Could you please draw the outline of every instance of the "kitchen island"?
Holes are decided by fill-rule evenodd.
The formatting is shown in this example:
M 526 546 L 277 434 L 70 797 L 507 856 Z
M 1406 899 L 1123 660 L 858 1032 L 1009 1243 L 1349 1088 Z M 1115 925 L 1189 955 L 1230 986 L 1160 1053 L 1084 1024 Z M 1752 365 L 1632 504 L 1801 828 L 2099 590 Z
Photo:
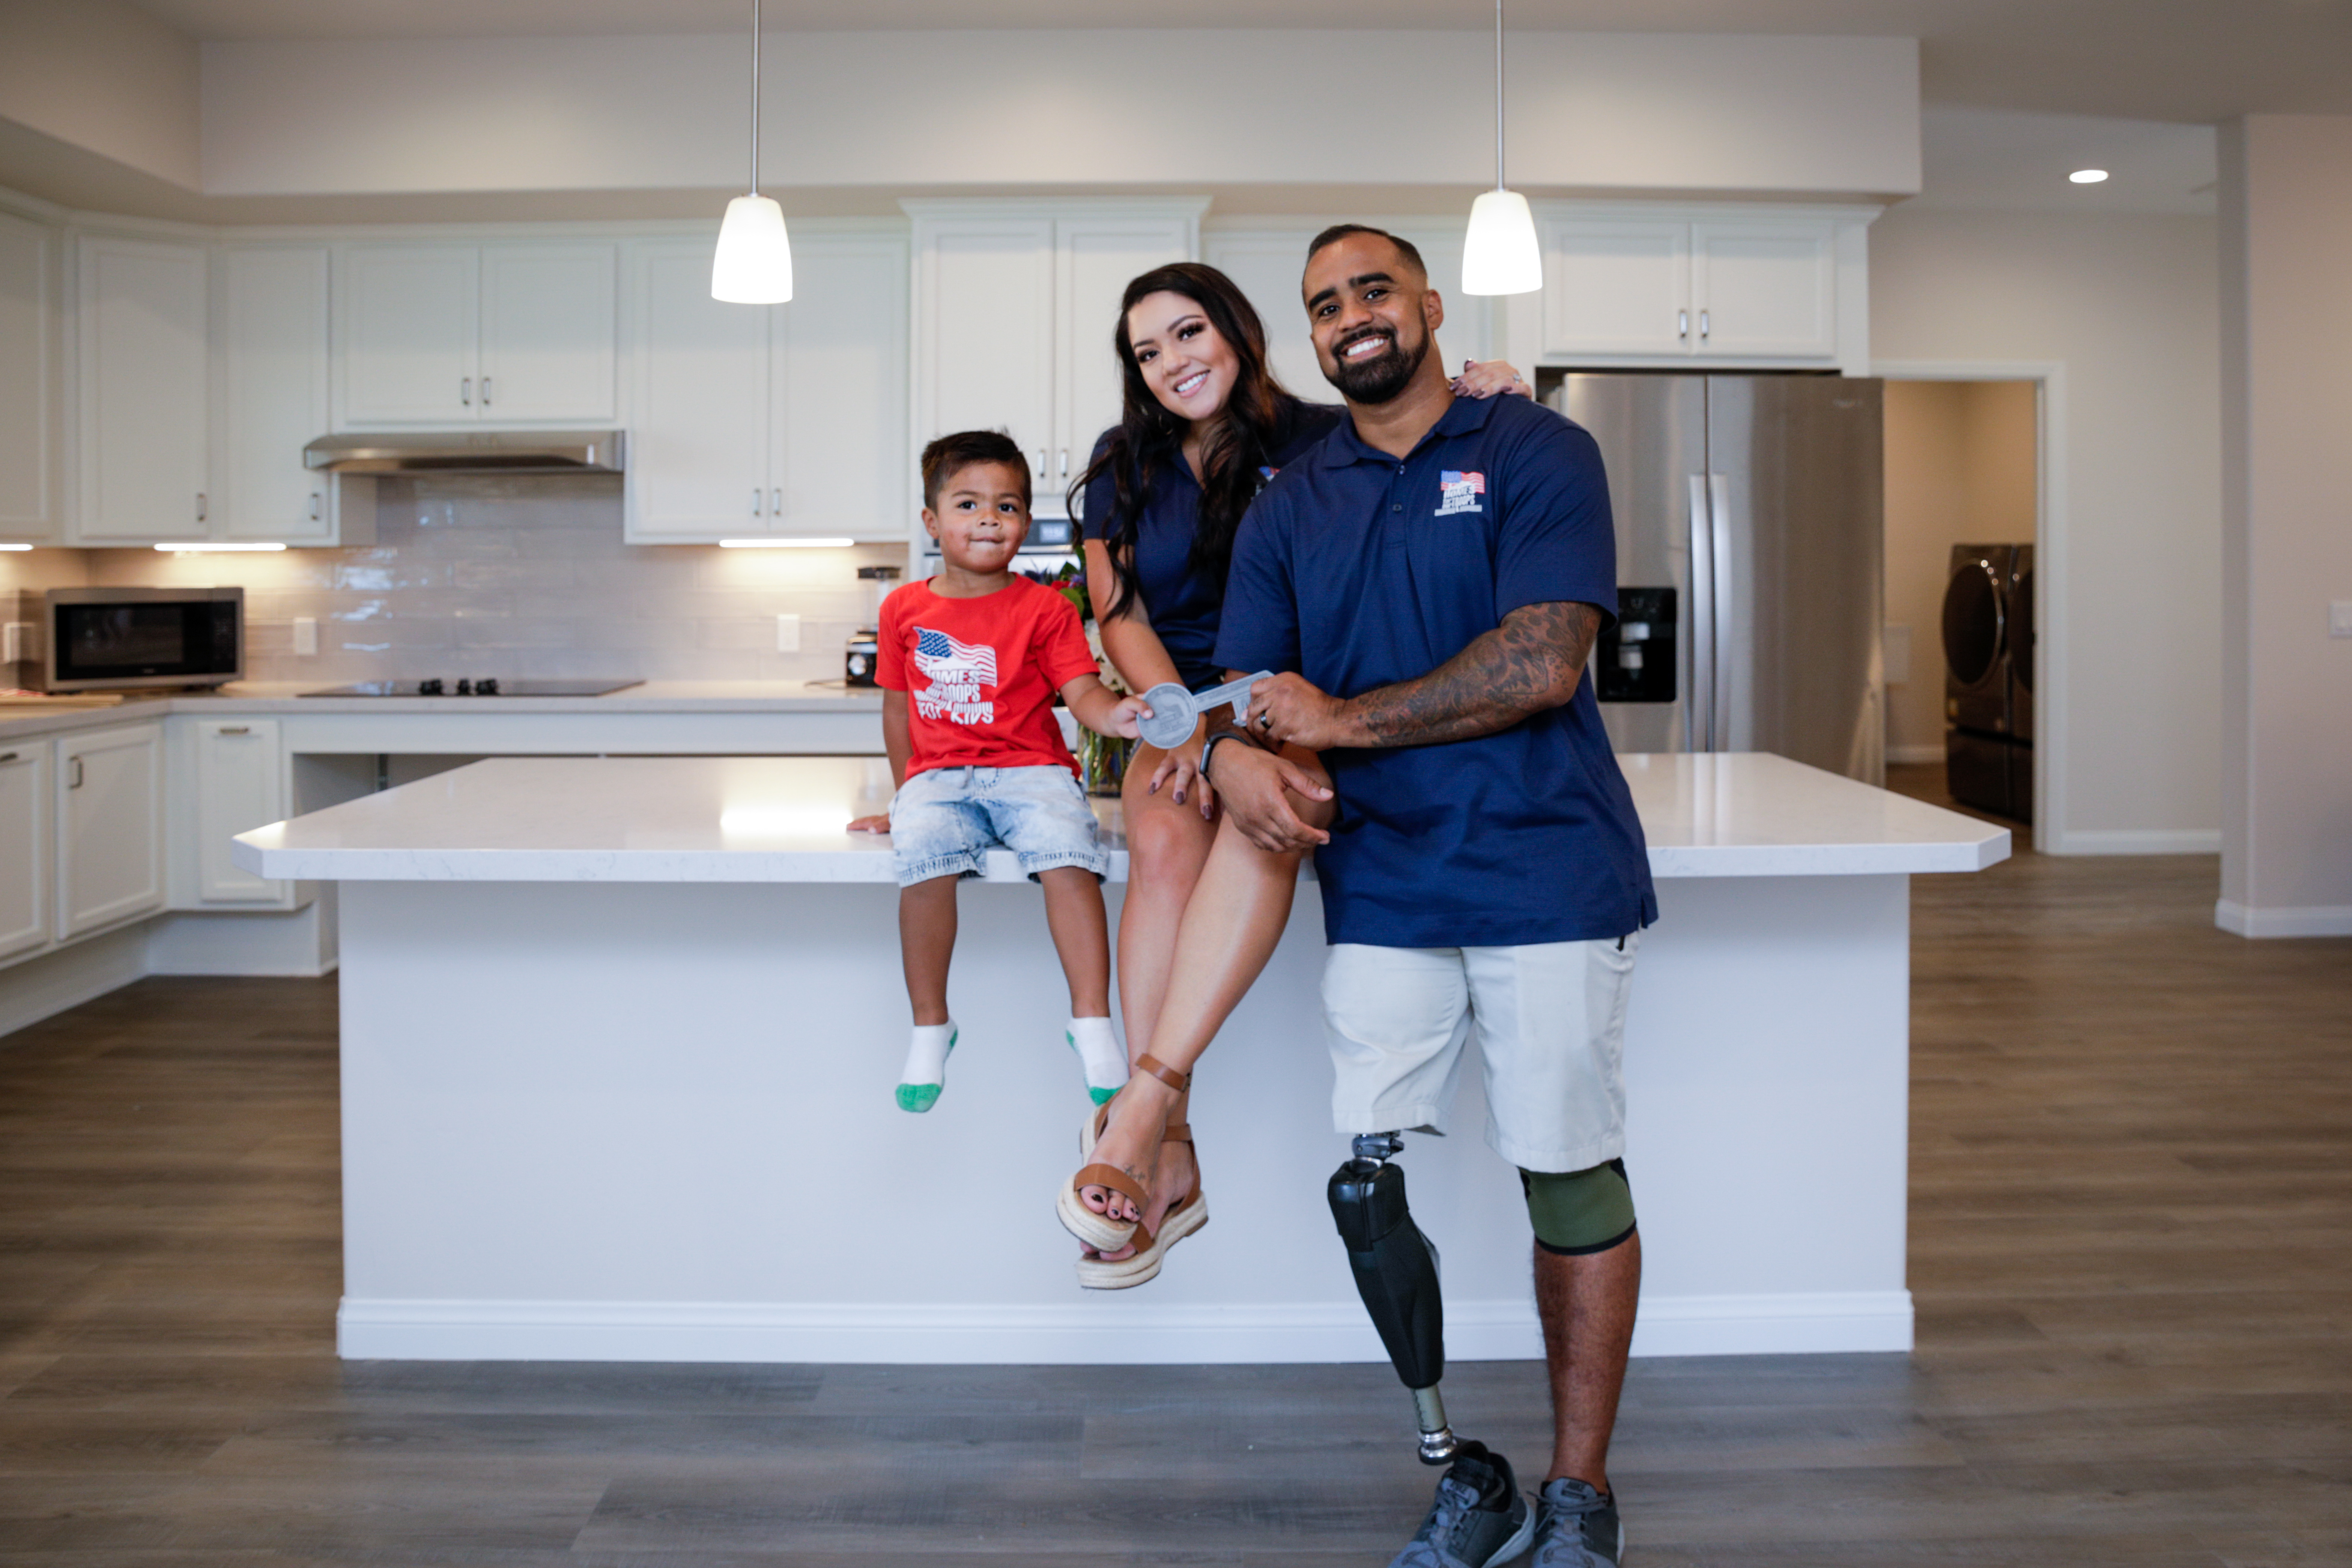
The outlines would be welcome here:
M 346 1357 L 1069 1363 L 1381 1360 L 1327 1215 L 1322 1187 L 1348 1146 L 1330 1128 L 1318 990 L 1322 915 L 1311 876 L 1270 967 L 1205 1059 L 1192 1109 L 1213 1225 L 1176 1249 L 1160 1280 L 1131 1293 L 1079 1291 L 1050 1196 L 1074 1166 L 1085 1095 L 1060 1032 L 1066 1004 L 1037 894 L 1002 853 L 968 886 L 950 997 L 962 1037 L 940 1107 L 918 1118 L 892 1103 L 906 1026 L 887 842 L 844 830 L 889 794 L 879 759 L 711 757 L 497 758 L 238 837 L 235 860 L 257 875 L 341 883 L 345 1286 L 338 1337 Z M 1647 1267 L 1636 1354 L 1907 1349 L 1912 1314 L 1905 1282 L 1909 876 L 1979 870 L 2009 854 L 2007 831 L 1765 754 L 1622 758 L 1649 840 L 1663 919 L 1644 938 L 1627 1027 L 1628 1165 L 1640 1203 Z M 1417 1218 L 1445 1254 L 1449 1351 L 1464 1359 L 1538 1355 L 1525 1215 L 1512 1171 L 1478 1143 L 1484 1109 L 1471 1071 L 1444 1138 L 1412 1137 L 1403 1156 Z M 1103 803 L 1115 909 L 1126 869 L 1113 804 Z

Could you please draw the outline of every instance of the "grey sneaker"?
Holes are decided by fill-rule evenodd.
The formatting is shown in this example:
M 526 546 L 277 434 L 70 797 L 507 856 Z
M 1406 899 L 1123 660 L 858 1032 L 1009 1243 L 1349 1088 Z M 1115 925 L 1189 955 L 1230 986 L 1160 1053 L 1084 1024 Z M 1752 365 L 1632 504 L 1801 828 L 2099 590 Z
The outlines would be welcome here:
M 1391 1563 L 1390 1568 L 1488 1568 L 1524 1553 L 1534 1534 L 1534 1517 L 1504 1457 L 1480 1448 L 1459 1457 L 1438 1484 L 1434 1502 L 1416 1536 Z
M 1531 1568 L 1617 1568 L 1622 1557 L 1623 1532 L 1613 1496 L 1604 1497 L 1583 1481 L 1563 1478 L 1545 1483 L 1538 1495 Z

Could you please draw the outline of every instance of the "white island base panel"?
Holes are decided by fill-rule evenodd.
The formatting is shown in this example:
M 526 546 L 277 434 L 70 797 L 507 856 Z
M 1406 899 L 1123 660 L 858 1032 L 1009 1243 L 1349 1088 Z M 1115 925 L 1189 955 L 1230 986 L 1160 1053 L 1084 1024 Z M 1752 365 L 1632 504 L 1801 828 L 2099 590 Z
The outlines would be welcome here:
M 1319 1016 L 1320 904 L 1308 882 L 1272 965 L 1203 1062 L 1192 1110 L 1213 1223 L 1173 1250 L 1161 1279 L 1134 1292 L 1081 1291 L 1050 1199 L 1076 1163 L 1075 1131 L 1086 1109 L 1039 898 L 1029 885 L 967 881 L 951 996 L 961 1036 L 938 1109 L 908 1116 L 891 1096 L 907 1030 L 891 887 L 882 882 L 346 880 L 341 888 L 345 1290 L 338 1341 L 344 1357 L 1019 1363 L 1382 1361 L 1331 1226 L 1324 1185 L 1349 1147 L 1328 1123 L 1329 1070 Z M 1627 1029 L 1630 1169 L 1646 1255 L 1636 1355 L 1905 1350 L 1913 1342 L 1905 1261 L 1908 936 L 1906 874 L 1679 875 L 1661 867 L 1662 922 L 1643 938 Z M 1539 1356 L 1529 1281 L 1529 1233 L 1514 1172 L 1485 1147 L 1478 1073 L 1465 1070 L 1448 1138 L 1412 1137 L 1402 1158 L 1416 1218 L 1443 1251 L 1449 1353 L 1457 1360 Z M 303 822 L 248 839 L 299 840 Z M 1989 841 L 1967 856 L 1979 866 L 2006 851 Z

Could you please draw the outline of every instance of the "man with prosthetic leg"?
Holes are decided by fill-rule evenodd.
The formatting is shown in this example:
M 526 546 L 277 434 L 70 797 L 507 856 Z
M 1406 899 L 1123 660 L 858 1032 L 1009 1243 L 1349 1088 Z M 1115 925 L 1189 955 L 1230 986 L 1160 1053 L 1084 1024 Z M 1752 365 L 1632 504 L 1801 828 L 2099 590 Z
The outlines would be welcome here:
M 1583 665 L 1616 601 L 1613 533 L 1599 454 L 1589 434 L 1536 404 L 1473 404 L 1451 396 L 1433 342 L 1444 308 L 1412 246 L 1377 230 L 1339 225 L 1311 245 L 1301 294 L 1323 373 L 1347 396 L 1349 416 L 1325 443 L 1286 466 L 1251 508 L 1236 542 L 1216 658 L 1235 673 L 1262 668 L 1244 723 L 1250 736 L 1313 748 L 1333 775 L 1339 812 L 1327 835 L 1298 819 L 1271 754 L 1233 742 L 1214 751 L 1207 773 L 1240 831 L 1270 848 L 1315 847 L 1330 947 L 1322 988 L 1337 1129 L 1355 1141 L 1328 1194 L 1360 1294 L 1414 1404 L 1423 1459 L 1447 1467 L 1426 1518 L 1392 1568 L 1488 1568 L 1528 1553 L 1538 1568 L 1616 1568 L 1624 1538 L 1605 1467 L 1638 1295 L 1641 1249 L 1623 1159 L 1622 1025 L 1641 931 L 1657 917 L 1641 830 Z M 1534 1237 L 1533 1266 L 1556 1426 L 1550 1463 L 1530 1500 L 1508 1458 L 1450 1428 L 1442 1399 L 1443 1310 L 1436 1248 L 1411 1218 L 1399 1154 L 1409 1131 L 1443 1125 L 1472 1038 L 1484 1063 L 1488 1145 L 1518 1170 Z

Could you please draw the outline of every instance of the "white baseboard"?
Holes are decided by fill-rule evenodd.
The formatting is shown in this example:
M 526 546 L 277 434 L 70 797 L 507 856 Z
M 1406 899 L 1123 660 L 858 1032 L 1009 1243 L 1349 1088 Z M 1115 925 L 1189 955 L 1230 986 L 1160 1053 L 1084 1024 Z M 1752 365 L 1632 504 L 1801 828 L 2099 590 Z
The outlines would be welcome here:
M 2219 854 L 2221 847 L 2219 828 L 2208 829 L 2090 830 L 2075 829 L 2037 843 L 2037 848 L 2044 854 L 2094 856 Z
M 1885 760 L 1889 764 L 1922 764 L 1944 763 L 1947 759 L 1947 747 L 1940 743 L 1903 746 L 1890 746 L 1886 748 Z
M 1185 1307 L 1122 1313 L 1115 1323 L 1087 1306 L 735 1304 L 683 1302 L 373 1300 L 344 1298 L 338 1311 L 338 1352 L 345 1359 L 1035 1364 L 1183 1364 L 1380 1363 L 1387 1356 L 1360 1310 L 1330 1306 Z M 1632 1351 L 1637 1357 L 1910 1350 L 1914 1318 L 1907 1290 L 1822 1294 L 1643 1299 Z M 1445 1314 L 1448 1357 L 1458 1361 L 1540 1359 L 1543 1345 L 1531 1303 L 1522 1301 L 1449 1302 Z
M 2253 908 L 2227 899 L 2216 900 L 2215 923 L 2221 930 L 2250 938 L 2326 937 L 2352 935 L 2352 905 Z
M 151 924 L 147 973 L 170 975 L 218 975 L 318 977 L 334 968 L 331 938 L 322 941 L 320 905 L 315 902 L 292 911 L 211 912 L 174 913 L 159 918 Z
M 147 929 L 140 924 L 91 937 L 0 970 L 0 1035 L 10 1033 L 138 981 L 147 973 Z

